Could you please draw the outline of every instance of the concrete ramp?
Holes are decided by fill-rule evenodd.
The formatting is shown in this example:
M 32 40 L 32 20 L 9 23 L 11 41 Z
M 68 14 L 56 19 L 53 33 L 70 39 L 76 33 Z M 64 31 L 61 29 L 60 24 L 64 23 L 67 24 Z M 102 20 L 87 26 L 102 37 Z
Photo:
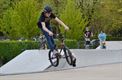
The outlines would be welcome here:
M 110 50 L 117 50 L 122 49 L 122 41 L 106 41 L 106 44 L 107 48 L 105 49 Z M 100 49 L 100 46 L 98 46 L 97 49 Z
M 75 53 L 77 60 L 77 67 L 75 67 L 73 68 L 84 67 L 93 66 L 107 64 L 118 63 L 122 63 L 122 50 L 88 50 L 76 49 L 74 50 L 70 50 L 74 53 Z M 65 59 L 61 59 L 60 61 L 60 65 L 59 66 L 55 68 L 56 67 L 51 67 L 46 70 L 47 71 L 52 71 L 66 69 L 70 69 L 74 67 L 68 65 Z
M 48 50 L 27 50 L 25 51 L 14 59 L 9 62 L 0 68 L 0 73 L 1 75 L 12 74 L 17 74 L 37 72 L 52 71 L 66 69 L 70 69 L 74 67 L 68 65 L 66 61 L 66 59 L 60 59 L 60 62 L 58 67 L 53 67 L 51 66 L 49 61 L 48 58 Z M 77 67 L 74 68 L 82 67 L 93 66 L 104 64 L 121 63 L 122 63 L 122 50 L 91 50 L 75 49 L 70 50 L 74 53 L 75 53 L 75 55 L 77 59 Z
M 24 73 L 35 72 L 39 71 L 43 71 L 48 67 L 50 66 L 50 63 L 48 59 L 48 50 L 27 50 L 25 51 L 15 58 L 0 68 L 0 74 L 11 74 Z
M 112 50 L 117 50 L 122 49 L 122 41 L 107 41 L 107 49 Z
M 13 74 L 17 74 L 28 73 L 37 72 L 50 71 L 66 69 L 70 69 L 74 67 L 68 65 L 66 61 L 66 59 L 60 59 L 60 62 L 58 67 L 53 67 L 51 66 L 49 61 L 48 58 L 48 51 L 50 50 L 27 50 L 25 51 L 15 58 L 0 68 L 0 75 Z M 95 49 L 91 50 L 93 49 L 88 50 L 78 49 L 71 49 L 71 50 L 75 55 L 77 59 L 77 67 L 74 68 L 83 67 L 92 66 L 104 64 L 118 63 L 122 63 L 122 41 L 118 42 L 113 42 L 113 41 L 111 42 L 107 42 L 107 49 L 105 50 Z

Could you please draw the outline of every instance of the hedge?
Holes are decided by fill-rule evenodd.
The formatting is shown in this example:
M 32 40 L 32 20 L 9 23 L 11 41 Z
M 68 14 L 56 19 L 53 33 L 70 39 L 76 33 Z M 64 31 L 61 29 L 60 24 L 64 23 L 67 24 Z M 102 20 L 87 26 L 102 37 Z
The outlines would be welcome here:
M 0 41 L 0 63 L 4 64 L 12 59 L 18 55 L 25 50 L 30 49 L 39 49 L 39 42 L 31 41 Z M 77 48 L 77 41 L 75 40 L 66 40 L 65 42 L 68 47 L 71 48 Z M 58 44 L 61 42 L 57 41 L 55 42 Z
M 3 64 L 4 64 L 12 59 L 18 55 L 25 50 L 30 49 L 39 49 L 39 42 L 33 41 L 0 41 L 0 65 Z M 78 42 L 75 40 L 66 40 L 65 42 L 67 46 L 71 49 L 80 48 L 84 48 L 84 41 L 80 40 L 80 42 Z M 107 36 L 107 41 L 122 41 L 122 37 L 117 37 Z M 59 43 L 60 43 L 57 39 L 56 41 L 56 42 L 59 47 Z M 98 46 L 93 46 L 93 48 L 96 48 Z M 92 38 L 95 39 L 97 39 L 97 37 Z
M 122 36 L 116 37 L 111 36 L 107 36 L 106 40 L 109 41 L 122 41 Z M 91 38 L 93 39 L 98 39 L 98 36 L 94 36 L 94 37 Z
M 122 41 L 122 36 L 118 37 L 107 36 L 107 41 Z
M 0 41 L 0 62 L 1 60 L 3 64 L 9 61 L 18 55 L 22 52 L 27 49 L 37 49 L 39 47 L 38 42 L 30 41 Z

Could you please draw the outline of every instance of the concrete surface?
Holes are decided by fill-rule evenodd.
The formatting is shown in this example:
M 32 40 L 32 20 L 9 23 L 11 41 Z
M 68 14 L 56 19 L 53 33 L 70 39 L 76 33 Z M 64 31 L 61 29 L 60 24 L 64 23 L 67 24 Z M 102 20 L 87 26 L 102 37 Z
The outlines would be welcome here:
M 16 57 L 12 60 L 7 63 L 8 64 L 3 65 L 0 69 L 0 74 L 8 74 L 21 73 L 25 73 L 29 72 L 27 73 L 32 72 L 42 71 L 45 70 L 48 66 L 49 68 L 50 62 L 48 60 L 48 50 L 27 50 L 25 51 Z
M 47 71 L 51 71 L 65 69 L 73 68 L 73 67 L 68 65 L 65 59 L 61 59 L 58 67 L 49 67 L 50 65 L 50 61 L 49 63 L 47 52 L 48 54 L 48 50 L 44 51 L 44 50 L 39 51 L 37 50 L 30 50 L 29 52 L 28 50 L 26 54 L 26 51 L 22 54 L 17 57 L 2 67 L 0 69 L 0 73 L 3 74 L 10 74 L 27 73 L 36 72 Z M 77 62 L 76 62 L 77 67 L 81 67 L 97 65 L 102 64 L 119 63 L 121 63 L 122 61 L 122 50 L 87 50 L 75 49 L 70 50 L 74 53 L 75 53 L 76 59 L 77 57 Z M 42 53 L 39 53 L 40 52 Z
M 0 68 L 0 75 L 8 74 L 29 73 L 36 72 L 47 71 L 51 71 L 65 69 L 69 69 L 74 67 L 68 65 L 65 59 L 61 59 L 60 62 L 59 66 L 55 68 L 56 67 L 49 67 L 50 65 L 50 63 L 48 59 L 48 50 L 29 50 L 25 51 L 15 58 Z M 117 42 L 115 41 L 109 41 L 111 42 L 107 42 L 107 50 L 87 50 L 77 49 L 73 49 L 71 50 L 75 55 L 77 59 L 77 68 L 80 67 L 92 66 L 97 65 L 104 64 L 117 63 L 121 63 L 122 61 L 122 41 Z
M 27 74 L 17 75 L 1 76 L 0 75 L 0 80 L 122 80 L 122 63 L 118 63 L 120 64 L 116 64 L 102 65 L 89 67 L 81 68 L 66 70 L 61 71 L 57 71 L 42 73 Z
M 117 50 L 122 49 L 122 41 L 106 41 L 106 46 L 107 48 L 105 49 L 110 50 Z M 100 45 L 99 47 L 96 48 L 99 49 L 100 49 Z
M 79 67 L 94 66 L 95 65 L 104 64 L 117 63 L 121 63 L 122 61 L 122 50 L 86 50 L 77 49 L 73 50 L 70 50 L 74 53 L 75 53 L 77 60 L 76 64 L 78 68 Z M 51 67 L 46 70 L 47 71 L 51 71 L 65 69 L 73 68 L 73 67 L 68 65 L 65 59 L 61 59 L 58 67 Z

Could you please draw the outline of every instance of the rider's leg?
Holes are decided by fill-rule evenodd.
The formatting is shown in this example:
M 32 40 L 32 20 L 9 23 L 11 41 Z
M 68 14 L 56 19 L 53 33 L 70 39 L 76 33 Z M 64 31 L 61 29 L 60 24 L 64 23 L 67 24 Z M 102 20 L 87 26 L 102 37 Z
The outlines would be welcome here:
M 86 45 L 85 48 L 88 49 L 90 48 L 90 41 L 86 41 Z
M 48 47 L 53 51 L 55 47 L 55 44 L 52 36 L 48 36 L 50 35 L 46 32 L 44 30 L 43 32 L 47 40 Z
M 90 47 L 90 38 L 85 38 L 85 49 L 89 49 Z
M 61 55 L 57 54 L 58 52 L 55 48 L 56 46 L 54 41 L 53 36 L 49 36 L 47 32 L 43 32 L 47 40 L 48 46 L 50 50 L 51 48 L 51 51 L 55 54 L 56 54 L 60 56 Z

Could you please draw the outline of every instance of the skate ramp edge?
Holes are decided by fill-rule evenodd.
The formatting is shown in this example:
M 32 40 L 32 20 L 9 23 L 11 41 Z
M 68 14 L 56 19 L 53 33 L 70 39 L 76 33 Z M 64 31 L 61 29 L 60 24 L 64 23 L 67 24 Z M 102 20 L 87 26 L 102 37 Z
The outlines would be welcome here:
M 68 65 L 65 59 L 60 59 L 60 61 L 58 67 L 52 67 L 48 59 L 48 51 L 50 50 L 26 50 L 6 64 L 1 67 L 0 70 L 0 75 L 15 74 L 21 74 L 41 72 L 52 71 L 68 69 L 72 69 L 73 67 Z M 97 65 L 105 64 L 118 63 L 122 63 L 122 49 L 118 50 L 91 50 L 75 49 L 71 49 L 71 50 L 75 55 L 77 59 L 76 65 L 78 66 L 74 68 L 85 67 Z

